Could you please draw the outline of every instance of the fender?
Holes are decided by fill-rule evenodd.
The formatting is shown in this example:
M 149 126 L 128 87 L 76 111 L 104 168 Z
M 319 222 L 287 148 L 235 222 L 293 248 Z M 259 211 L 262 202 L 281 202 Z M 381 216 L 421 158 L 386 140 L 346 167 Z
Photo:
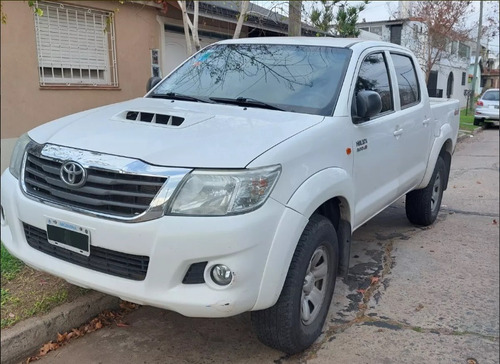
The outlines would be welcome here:
M 277 301 L 280 295 L 295 249 L 305 227 L 314 211 L 326 201 L 337 196 L 341 196 L 348 201 L 352 201 L 352 185 L 350 176 L 341 168 L 328 168 L 318 172 L 302 183 L 288 201 L 287 208 L 282 216 L 277 229 L 268 255 L 262 280 L 257 300 L 252 310 L 260 310 L 273 306 Z M 350 220 L 351 213 L 350 209 L 343 218 Z
M 431 151 L 428 161 L 427 168 L 425 172 L 424 176 L 421 182 L 415 189 L 425 188 L 428 184 L 432 176 L 436 163 L 441 151 L 447 140 L 453 140 L 453 128 L 447 123 L 442 125 L 438 131 L 438 136 L 434 140 Z M 454 147 L 454 144 L 450 151 L 450 155 Z
M 318 207 L 328 200 L 335 197 L 342 197 L 348 201 L 353 201 L 353 186 L 351 176 L 343 169 L 335 167 L 321 170 L 308 179 L 296 190 L 287 203 L 287 206 L 307 217 L 310 217 Z M 342 218 L 352 223 L 351 220 L 352 212 L 350 205 L 347 214 Z

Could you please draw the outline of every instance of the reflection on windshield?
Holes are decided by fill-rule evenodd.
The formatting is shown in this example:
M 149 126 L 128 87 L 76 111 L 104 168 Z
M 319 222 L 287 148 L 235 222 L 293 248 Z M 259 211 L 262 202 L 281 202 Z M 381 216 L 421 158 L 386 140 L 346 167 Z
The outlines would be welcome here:
M 160 84 L 155 90 L 155 95 L 172 92 L 199 98 L 244 98 L 257 100 L 284 110 L 323 115 L 331 115 L 351 52 L 347 49 L 327 47 L 256 44 L 218 44 L 205 49 L 190 59 Z

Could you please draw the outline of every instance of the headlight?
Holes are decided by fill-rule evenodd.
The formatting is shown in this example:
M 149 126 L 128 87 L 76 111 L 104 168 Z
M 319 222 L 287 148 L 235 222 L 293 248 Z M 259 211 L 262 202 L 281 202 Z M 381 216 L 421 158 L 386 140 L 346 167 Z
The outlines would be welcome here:
M 11 158 L 9 169 L 12 175 L 17 179 L 19 179 L 24 153 L 27 146 L 31 140 L 26 132 L 25 134 L 19 137 L 14 148 Z
M 281 166 L 271 166 L 263 168 L 231 171 L 220 171 L 196 170 L 188 175 L 176 194 L 167 213 L 181 215 L 228 215 L 244 213 L 257 209 L 267 200 L 277 180 L 281 170 Z

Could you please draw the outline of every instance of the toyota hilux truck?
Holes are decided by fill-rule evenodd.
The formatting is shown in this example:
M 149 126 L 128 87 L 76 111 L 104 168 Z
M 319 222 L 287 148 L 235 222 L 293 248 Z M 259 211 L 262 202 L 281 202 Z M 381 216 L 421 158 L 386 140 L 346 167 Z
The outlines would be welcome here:
M 458 131 L 459 105 L 457 100 L 430 99 L 416 57 L 407 49 L 394 44 L 354 39 L 280 37 L 227 40 L 210 45 L 192 56 L 162 80 L 150 79 L 147 94 L 143 97 L 66 116 L 33 129 L 18 139 L 10 165 L 1 178 L 1 238 L 8 251 L 31 267 L 65 279 L 70 283 L 110 294 L 135 303 L 169 309 L 189 317 L 226 317 L 250 311 L 252 324 L 261 342 L 290 354 L 303 351 L 319 337 L 329 309 L 337 276 L 347 274 L 352 232 L 401 197 L 405 196 L 406 214 L 411 224 L 427 226 L 435 222 L 447 183 Z

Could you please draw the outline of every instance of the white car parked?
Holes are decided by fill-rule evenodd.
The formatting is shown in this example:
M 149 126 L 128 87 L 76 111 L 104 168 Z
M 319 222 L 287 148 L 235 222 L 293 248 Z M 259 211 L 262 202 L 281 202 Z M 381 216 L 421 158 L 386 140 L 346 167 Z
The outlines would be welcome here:
M 500 115 L 499 102 L 500 94 L 499 89 L 489 89 L 479 98 L 476 104 L 475 112 L 474 117 L 474 125 L 479 125 L 483 124 L 487 127 L 491 125 L 499 126 Z
M 406 215 L 413 224 L 430 225 L 436 220 L 447 181 L 458 132 L 459 104 L 457 100 L 430 99 L 416 58 L 409 50 L 394 44 L 356 39 L 279 37 L 226 40 L 202 49 L 151 89 L 145 97 L 74 114 L 33 129 L 18 139 L 9 169 L 3 173 L 1 183 L 1 233 L 6 249 L 29 265 L 78 285 L 115 295 L 129 301 L 173 310 L 189 317 L 227 317 L 250 310 L 258 337 L 266 344 L 290 354 L 304 350 L 319 337 L 330 305 L 337 274 L 346 274 L 349 264 L 351 233 L 396 200 L 406 195 Z

